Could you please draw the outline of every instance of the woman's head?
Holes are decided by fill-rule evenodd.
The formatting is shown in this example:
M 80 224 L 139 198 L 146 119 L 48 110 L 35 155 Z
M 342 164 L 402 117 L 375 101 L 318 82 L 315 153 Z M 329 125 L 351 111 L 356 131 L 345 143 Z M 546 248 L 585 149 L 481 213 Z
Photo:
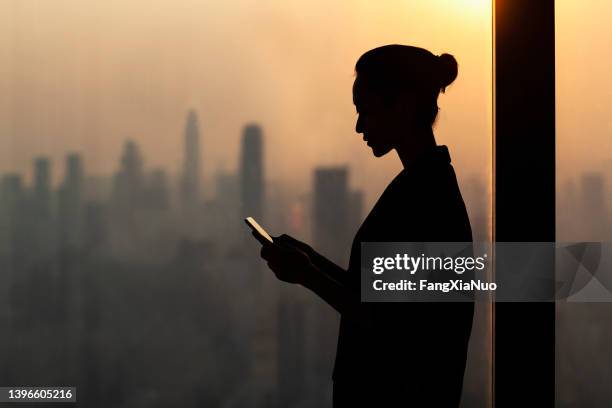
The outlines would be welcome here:
M 445 54 L 437 56 L 422 48 L 402 45 L 387 45 L 370 50 L 362 55 L 356 63 L 356 77 L 353 87 L 353 100 L 358 113 L 356 128 L 357 133 L 362 133 L 376 156 L 381 156 L 399 145 L 408 147 L 426 142 L 418 139 L 429 134 L 438 112 L 437 100 L 439 93 L 454 81 L 457 75 L 457 63 L 453 55 Z

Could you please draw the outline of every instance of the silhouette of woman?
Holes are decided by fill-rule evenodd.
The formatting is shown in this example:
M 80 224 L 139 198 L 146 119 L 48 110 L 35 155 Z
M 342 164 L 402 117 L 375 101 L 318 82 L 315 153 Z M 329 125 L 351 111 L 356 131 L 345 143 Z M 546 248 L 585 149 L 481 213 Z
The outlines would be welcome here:
M 389 184 L 357 232 L 352 245 L 348 271 L 319 254 L 308 245 L 287 235 L 276 236 L 273 243 L 262 246 L 261 255 L 280 280 L 300 284 L 314 292 L 341 314 L 341 319 L 333 380 L 333 407 L 455 407 L 459 405 L 473 315 L 473 303 L 425 302 L 389 303 L 360 303 L 360 242 L 472 242 L 472 235 L 468 217 L 446 146 L 436 146 L 432 127 L 438 113 L 437 98 L 457 77 L 457 62 L 449 53 L 436 56 L 422 48 L 400 45 L 387 45 L 365 52 L 357 62 L 352 98 L 358 114 L 356 132 L 361 134 L 377 158 L 395 149 L 404 168 Z

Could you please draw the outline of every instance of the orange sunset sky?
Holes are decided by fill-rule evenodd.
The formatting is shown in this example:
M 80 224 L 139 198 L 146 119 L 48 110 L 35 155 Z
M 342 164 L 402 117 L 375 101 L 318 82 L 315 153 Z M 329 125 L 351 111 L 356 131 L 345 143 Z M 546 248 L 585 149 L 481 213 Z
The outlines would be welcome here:
M 46 154 L 53 159 L 55 181 L 63 175 L 63 156 L 70 151 L 82 152 L 88 174 L 109 175 L 116 170 L 123 143 L 127 137 L 140 143 L 148 168 L 161 165 L 173 176 L 180 172 L 182 157 L 182 132 L 187 109 L 195 108 L 200 116 L 203 169 L 206 195 L 212 194 L 211 179 L 220 167 L 230 172 L 236 169 L 241 129 L 248 122 L 259 122 L 264 129 L 266 179 L 290 184 L 300 191 L 309 191 L 313 166 L 347 163 L 351 168 L 351 186 L 366 189 L 368 206 L 401 167 L 395 153 L 376 160 L 354 129 L 356 114 L 351 98 L 354 62 L 364 51 L 383 44 L 400 43 L 421 46 L 437 54 L 448 52 L 458 58 L 459 78 L 438 100 L 441 110 L 435 130 L 439 144 L 448 144 L 460 179 L 475 174 L 490 179 L 492 112 L 492 5 L 485 0 L 351 1 L 252 1 L 150 0 L 144 1 L 0 0 L 3 6 L 0 23 L 0 172 L 19 171 L 30 177 L 32 157 Z M 610 32 L 604 19 L 612 10 L 610 2 L 596 1 L 586 9 L 585 2 L 566 0 L 557 2 L 558 157 L 561 175 L 612 167 L 609 153 L 612 115 L 608 55 Z M 593 150 L 593 142 L 603 146 Z

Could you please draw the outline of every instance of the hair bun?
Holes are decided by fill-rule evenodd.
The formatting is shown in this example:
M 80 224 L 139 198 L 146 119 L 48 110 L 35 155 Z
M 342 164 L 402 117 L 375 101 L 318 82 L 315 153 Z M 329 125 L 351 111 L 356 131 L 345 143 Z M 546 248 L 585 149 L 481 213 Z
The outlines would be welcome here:
M 456 59 L 451 54 L 444 53 L 437 57 L 439 69 L 439 78 L 440 88 L 442 92 L 445 92 L 445 88 L 451 84 L 456 78 L 458 73 L 458 68 Z

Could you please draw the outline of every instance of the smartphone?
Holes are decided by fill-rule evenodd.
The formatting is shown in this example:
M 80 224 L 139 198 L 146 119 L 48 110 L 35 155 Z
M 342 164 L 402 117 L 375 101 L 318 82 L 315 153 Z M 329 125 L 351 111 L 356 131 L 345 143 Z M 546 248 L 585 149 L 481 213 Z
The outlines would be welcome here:
M 274 242 L 270 235 L 266 232 L 264 228 L 259 225 L 252 217 L 246 217 L 245 221 L 255 234 L 259 237 L 258 240 L 263 244 L 265 243 L 264 240 L 270 243 Z

